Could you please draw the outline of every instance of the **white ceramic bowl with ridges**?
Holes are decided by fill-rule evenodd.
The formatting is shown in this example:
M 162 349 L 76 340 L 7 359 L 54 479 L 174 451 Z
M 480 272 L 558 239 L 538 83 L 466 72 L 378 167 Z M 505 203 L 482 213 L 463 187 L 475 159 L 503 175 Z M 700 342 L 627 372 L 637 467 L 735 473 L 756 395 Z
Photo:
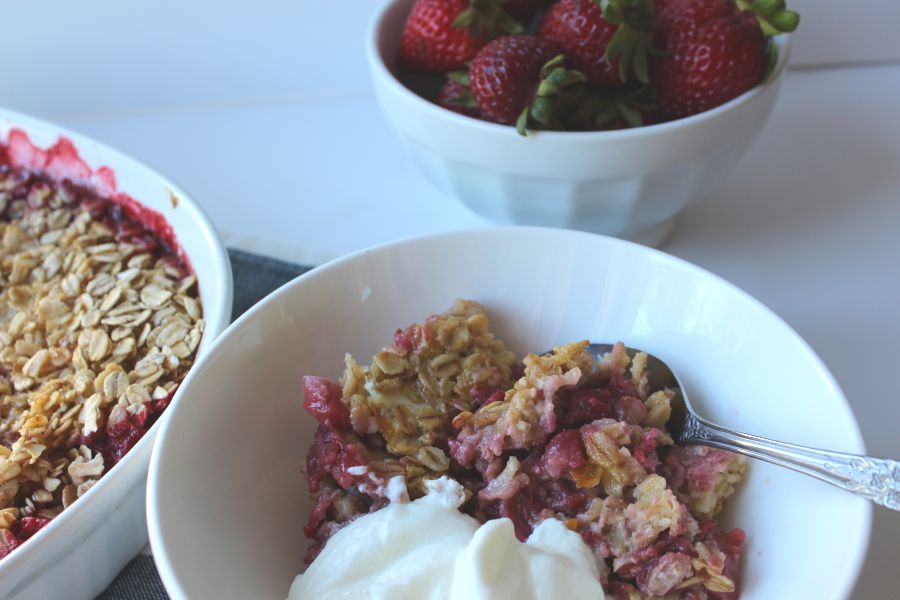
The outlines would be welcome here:
M 9 600 L 27 600 L 92 599 L 102 592 L 120 571 L 148 542 L 145 507 L 146 478 L 150 454 L 160 423 L 156 423 L 119 463 L 79 500 L 0 562 L 0 597 Z M 126 193 L 143 205 L 161 213 L 173 228 L 177 241 L 197 274 L 206 325 L 197 354 L 203 355 L 230 321 L 232 301 L 232 278 L 228 255 L 218 235 L 206 215 L 181 189 L 143 164 L 93 140 L 51 124 L 0 108 L 0 141 L 6 143 L 11 130 L 18 129 L 25 132 L 36 147 L 49 148 L 62 136 L 71 140 L 83 160 L 94 169 L 107 165 L 115 173 L 118 191 Z
M 339 378 L 347 351 L 364 363 L 393 337 L 395 330 L 447 309 L 456 296 L 484 303 L 494 331 L 519 354 L 578 339 L 625 342 L 661 357 L 680 375 L 700 413 L 726 426 L 796 443 L 851 452 L 864 451 L 856 421 L 835 380 L 805 342 L 776 315 L 745 293 L 708 272 L 664 253 L 617 239 L 571 231 L 529 228 L 490 228 L 401 241 L 366 250 L 315 269 L 272 293 L 232 325 L 189 375 L 160 432 L 150 465 L 148 516 L 155 559 L 166 588 L 174 599 L 192 598 L 284 600 L 309 544 L 301 532 L 311 506 L 301 469 L 317 424 L 302 408 L 301 376 L 310 374 Z M 872 508 L 867 501 L 807 477 L 764 463 L 752 462 L 748 477 L 729 504 L 725 525 L 743 527 L 749 535 L 743 561 L 743 600 L 782 598 L 843 599 L 851 590 L 867 548 Z
M 685 206 L 705 196 L 729 174 L 764 127 L 776 98 L 789 53 L 788 35 L 777 38 L 780 59 L 767 81 L 719 107 L 685 119 L 633 129 L 596 132 L 531 132 L 524 140 L 513 128 L 477 120 L 444 109 L 414 93 L 398 80 L 396 73 L 402 27 L 414 0 L 396 0 L 387 3 L 375 17 L 365 42 L 376 96 L 385 116 L 405 144 L 413 160 L 433 184 L 493 223 L 563 227 L 616 236 L 655 246 L 667 240 Z

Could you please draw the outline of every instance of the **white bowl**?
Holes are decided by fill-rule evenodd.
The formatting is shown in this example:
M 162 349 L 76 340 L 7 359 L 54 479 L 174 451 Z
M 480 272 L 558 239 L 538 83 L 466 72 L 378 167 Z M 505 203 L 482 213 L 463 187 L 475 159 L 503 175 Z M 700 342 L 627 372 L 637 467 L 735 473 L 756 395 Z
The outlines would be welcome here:
M 389 1 L 376 15 L 367 36 L 367 53 L 376 96 L 384 115 L 403 140 L 412 158 L 435 186 L 494 223 L 562 227 L 607 234 L 657 246 L 667 239 L 686 204 L 705 196 L 730 173 L 762 129 L 773 106 L 788 57 L 788 36 L 778 37 L 779 61 L 767 81 L 725 104 L 695 116 L 642 128 L 596 132 L 532 132 L 524 139 L 511 127 L 485 122 L 446 110 L 410 91 L 395 75 L 402 28 L 414 0 Z
M 92 599 L 102 592 L 125 565 L 146 545 L 148 540 L 144 500 L 150 452 L 159 427 L 157 422 L 144 436 L 93 488 L 44 528 L 0 562 L 0 598 L 22 600 Z M 161 213 L 172 227 L 177 240 L 197 274 L 206 327 L 198 351 L 201 356 L 229 323 L 232 303 L 232 278 L 227 252 L 206 215 L 186 194 L 169 181 L 142 164 L 93 140 L 48 123 L 0 108 L 0 139 L 5 143 L 11 129 L 16 128 L 25 132 L 37 148 L 50 148 L 62 135 L 73 142 L 83 160 L 95 170 L 104 165 L 114 170 L 118 190 L 129 195 L 144 205 Z M 90 183 L 104 185 L 96 175 Z
M 301 533 L 310 506 L 301 469 L 317 423 L 302 409 L 301 376 L 311 374 L 338 378 L 346 351 L 365 361 L 392 339 L 395 330 L 446 309 L 456 296 L 477 300 L 486 305 L 493 329 L 519 353 L 578 339 L 621 340 L 662 357 L 679 373 L 702 414 L 738 429 L 798 443 L 862 453 L 861 435 L 849 406 L 829 372 L 801 338 L 769 310 L 742 291 L 703 270 L 655 250 L 615 239 L 572 231 L 525 228 L 490 228 L 405 240 L 361 252 L 308 272 L 263 300 L 228 329 L 188 377 L 164 421 L 151 461 L 148 496 L 151 544 L 163 582 L 173 598 L 284 599 L 309 543 Z M 848 595 L 866 551 L 872 509 L 866 501 L 785 469 L 755 462 L 727 514 L 727 524 L 743 526 L 748 532 L 743 600 L 782 598 L 838 599 Z

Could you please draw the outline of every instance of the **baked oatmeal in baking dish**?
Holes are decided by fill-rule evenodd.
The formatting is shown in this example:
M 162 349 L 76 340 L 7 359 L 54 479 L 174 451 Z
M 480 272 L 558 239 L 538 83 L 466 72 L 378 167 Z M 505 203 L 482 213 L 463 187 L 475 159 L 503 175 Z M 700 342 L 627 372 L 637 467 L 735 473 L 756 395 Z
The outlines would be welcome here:
M 132 448 L 164 410 L 193 361 L 204 327 L 196 279 L 163 217 L 126 197 L 108 198 L 68 179 L 58 180 L 10 164 L 0 146 L 0 559 L 8 554 L 81 497 Z
M 348 355 L 340 381 L 312 376 L 304 377 L 304 406 L 320 422 L 305 467 L 314 505 L 304 532 L 312 541 L 306 562 L 312 562 L 332 535 L 359 517 L 388 506 L 400 476 L 412 500 L 425 495 L 430 481 L 446 476 L 461 484 L 466 497 L 459 509 L 482 523 L 508 517 L 519 540 L 526 541 L 542 521 L 556 518 L 577 534 L 592 553 L 606 595 L 617 598 L 733 599 L 739 596 L 741 551 L 745 535 L 741 529 L 724 530 L 716 520 L 747 468 L 744 458 L 720 449 L 676 445 L 666 429 L 675 390 L 649 388 L 645 354 L 628 355 L 621 343 L 599 360 L 587 350 L 587 341 L 564 344 L 543 355 L 530 354 L 519 360 L 490 330 L 483 306 L 459 299 L 448 311 L 396 332 L 395 339 L 364 366 Z

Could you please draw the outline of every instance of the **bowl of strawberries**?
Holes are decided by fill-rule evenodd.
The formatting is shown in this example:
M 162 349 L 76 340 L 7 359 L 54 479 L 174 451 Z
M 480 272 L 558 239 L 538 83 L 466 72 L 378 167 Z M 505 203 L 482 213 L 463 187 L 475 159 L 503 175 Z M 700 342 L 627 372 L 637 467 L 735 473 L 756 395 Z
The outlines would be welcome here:
M 788 57 L 789 37 L 800 17 L 776 0 L 391 0 L 378 12 L 369 31 L 367 48 L 376 97 L 383 112 L 429 181 L 493 223 L 554 226 L 611 235 L 656 246 L 666 241 L 687 204 L 708 194 L 734 167 L 761 131 L 773 107 Z

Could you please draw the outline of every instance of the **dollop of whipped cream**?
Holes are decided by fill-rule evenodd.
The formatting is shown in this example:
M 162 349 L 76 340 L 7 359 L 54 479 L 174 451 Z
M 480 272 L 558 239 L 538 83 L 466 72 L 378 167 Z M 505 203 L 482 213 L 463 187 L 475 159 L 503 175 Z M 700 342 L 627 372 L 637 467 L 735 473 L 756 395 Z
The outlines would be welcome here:
M 305 573 L 297 576 L 291 587 L 288 600 L 336 599 L 341 598 L 449 600 L 506 599 L 514 600 L 603 599 L 604 595 L 592 554 L 581 538 L 556 519 L 548 519 L 539 524 L 524 544 L 516 539 L 512 522 L 506 518 L 489 521 L 483 525 L 458 510 L 465 498 L 463 487 L 452 479 L 443 477 L 426 482 L 427 495 L 412 502 L 407 501 L 402 478 L 391 483 L 396 500 L 383 509 L 360 517 L 334 534 Z

